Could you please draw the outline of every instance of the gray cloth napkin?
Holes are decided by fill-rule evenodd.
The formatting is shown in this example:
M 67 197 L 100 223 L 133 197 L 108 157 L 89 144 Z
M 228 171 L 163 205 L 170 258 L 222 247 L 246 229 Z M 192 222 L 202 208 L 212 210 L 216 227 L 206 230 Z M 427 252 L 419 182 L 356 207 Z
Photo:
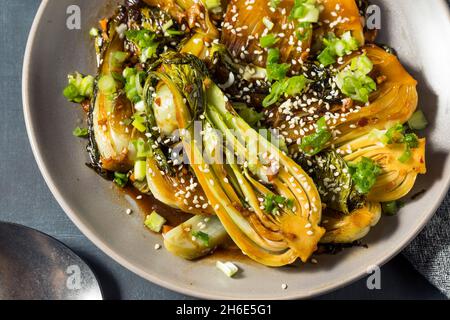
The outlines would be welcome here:
M 403 253 L 406 257 L 418 271 L 443 293 L 450 299 L 450 191 L 443 203 L 434 216 L 417 238 L 405 249 Z

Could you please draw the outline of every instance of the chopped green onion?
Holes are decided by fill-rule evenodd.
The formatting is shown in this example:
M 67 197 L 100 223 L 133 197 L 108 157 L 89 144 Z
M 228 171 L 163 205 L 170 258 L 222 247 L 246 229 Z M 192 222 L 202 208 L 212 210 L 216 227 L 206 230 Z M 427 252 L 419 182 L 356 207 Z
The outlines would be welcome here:
M 68 86 L 64 89 L 63 94 L 67 100 L 71 102 L 80 103 L 87 99 L 92 98 L 94 89 L 95 78 L 89 75 L 84 77 L 84 76 L 77 72 L 68 76 Z
M 273 81 L 274 80 L 278 81 L 282 80 L 287 77 L 286 76 L 286 75 L 290 68 L 290 64 L 282 64 L 274 63 L 276 64 L 271 64 L 267 65 L 267 77 L 269 81 Z
M 128 78 L 134 75 L 136 75 L 136 70 L 137 69 L 128 67 L 124 69 L 123 74 L 122 74 L 124 78 Z
M 358 41 L 352 37 L 350 30 L 349 32 L 344 33 L 340 39 L 333 34 L 323 40 L 325 47 L 318 57 L 318 60 L 322 65 L 327 66 L 335 63 L 337 57 L 342 57 L 358 49 L 359 45 Z
M 171 20 L 167 22 L 162 26 L 162 30 L 165 32 L 174 25 L 173 20 Z
M 412 153 L 411 149 L 416 148 L 419 146 L 419 141 L 417 136 L 413 133 L 407 133 L 409 134 L 405 134 L 402 140 L 405 144 L 405 150 L 401 156 L 398 159 L 400 162 L 405 163 L 412 159 Z
M 365 75 L 370 73 L 373 68 L 373 64 L 369 58 L 365 55 L 361 55 L 361 56 L 355 58 L 351 60 L 351 64 L 350 67 L 352 71 L 356 71 L 360 72 Z
M 279 64 L 278 62 L 280 58 L 281 54 L 280 55 L 280 50 L 276 48 L 272 48 L 268 50 L 267 62 L 267 66 L 266 68 L 268 81 L 277 80 L 279 81 L 285 79 L 286 75 L 290 68 L 290 65 L 286 64 Z
M 219 0 L 204 0 L 205 7 L 209 10 L 213 10 L 219 8 L 221 8 L 221 1 Z
M 342 93 L 356 101 L 367 103 L 369 100 L 369 96 L 377 87 L 375 81 L 367 75 L 372 69 L 373 65 L 369 58 L 364 55 L 359 57 L 352 59 L 350 66 L 337 74 L 335 81 Z
M 377 178 L 381 172 L 381 168 L 371 159 L 363 157 L 358 164 L 350 163 L 348 164 L 351 176 L 354 183 L 357 191 L 362 194 L 368 194 L 376 182 Z
M 135 148 L 136 152 L 136 157 L 139 159 L 148 158 L 146 157 L 151 156 L 152 153 L 151 152 L 150 146 L 141 138 L 133 142 L 133 144 Z
M 291 209 L 293 207 L 293 203 L 294 203 L 292 199 L 287 199 L 280 195 L 268 194 L 264 199 L 263 204 L 265 212 L 272 214 L 276 214 L 279 210 L 281 208 L 286 207 Z
M 405 143 L 411 148 L 418 148 L 419 146 L 419 141 L 417 135 L 413 133 L 406 133 L 404 137 L 404 143 Z
M 171 29 L 169 29 L 165 32 L 170 36 L 175 36 L 182 35 L 185 33 L 182 31 Z
M 411 149 L 418 148 L 419 146 L 419 140 L 416 134 L 412 133 L 405 133 L 405 128 L 401 123 L 397 123 L 386 131 L 386 132 L 380 139 L 383 143 L 387 145 L 396 143 L 397 144 L 401 144 L 401 143 L 405 144 L 405 150 L 402 154 L 398 159 L 400 162 L 405 163 L 409 161 L 412 157 L 412 153 Z
M 144 180 L 146 177 L 146 161 L 140 160 L 135 162 L 134 171 L 134 176 L 135 180 L 140 181 L 144 181 Z
M 422 110 L 417 110 L 411 117 L 408 121 L 408 124 L 411 129 L 416 130 L 422 130 L 426 128 L 428 124 L 428 122 Z
M 335 63 L 337 61 L 333 52 L 330 48 L 326 48 L 319 54 L 318 59 L 318 60 L 322 65 L 327 66 Z
M 302 75 L 298 76 L 295 76 L 287 79 L 286 82 L 284 90 L 284 94 L 287 96 L 294 96 L 300 94 L 304 89 L 308 81 L 306 77 Z
M 297 20 L 298 22 L 309 23 L 317 23 L 319 19 L 320 11 L 316 4 L 316 0 L 295 0 L 294 5 L 291 11 L 289 19 L 293 20 Z
M 402 203 L 398 201 L 389 201 L 391 202 L 386 202 L 382 203 L 382 212 L 387 215 L 389 216 L 393 216 L 397 214 L 399 210 L 402 206 Z
M 128 58 L 128 54 L 127 52 L 115 51 L 117 52 L 113 52 L 112 57 L 112 61 L 113 65 L 117 66 L 121 66 L 126 60 Z
M 145 124 L 146 120 L 141 116 L 137 114 L 132 117 L 134 117 L 134 121 L 132 123 L 133 127 L 134 127 L 139 131 L 142 133 L 144 133 L 147 129 L 146 125 Z
M 409 133 L 405 134 L 405 128 L 402 124 L 398 123 L 397 123 L 387 130 L 383 137 L 382 136 L 382 141 L 384 144 L 405 143 L 412 148 L 417 148 L 418 146 L 418 140 L 417 136 L 413 133 Z
M 142 83 L 145 79 L 145 72 L 141 71 L 138 72 L 136 68 L 129 68 L 129 67 L 124 70 L 122 75 L 125 79 L 125 87 L 124 89 L 126 93 L 127 98 L 132 102 L 136 104 L 137 103 L 142 100 L 143 90 Z
M 382 138 L 382 142 L 385 144 L 402 143 L 404 138 L 404 133 L 405 129 L 403 125 L 399 123 L 397 123 L 387 130 L 385 134 Z
M 283 95 L 288 96 L 294 96 L 300 94 L 304 89 L 308 83 L 308 79 L 302 75 L 285 79 L 282 81 L 275 82 L 272 86 L 270 94 L 266 96 L 262 103 L 265 108 L 270 106 L 276 103 Z
M 300 148 L 307 154 L 311 156 L 316 154 L 323 150 L 327 143 L 332 138 L 332 134 L 328 129 L 324 116 L 317 121 L 317 132 L 303 138 L 301 142 Z
M 279 40 L 275 34 L 269 34 L 260 38 L 260 46 L 263 48 L 268 48 L 274 46 Z
M 89 32 L 89 35 L 92 37 L 97 37 L 99 34 L 99 30 L 96 28 L 91 28 Z
M 78 127 L 74 129 L 73 134 L 76 137 L 82 138 L 86 138 L 88 136 L 89 132 L 87 128 L 82 128 Z
M 399 161 L 403 163 L 407 163 L 410 159 L 411 161 L 412 155 L 411 148 L 407 145 L 406 144 L 405 150 L 402 154 L 398 159 Z
M 123 188 L 127 185 L 128 181 L 128 175 L 124 173 L 116 172 L 114 174 L 114 181 L 119 187 Z
M 239 271 L 239 268 L 237 266 L 230 262 L 225 262 L 225 263 L 218 261 L 216 263 L 216 267 L 221 271 L 227 276 L 231 278 L 232 277 Z
M 274 24 L 268 17 L 264 17 L 263 20 L 263 22 L 266 27 L 269 31 L 273 29 L 274 25 Z
M 263 107 L 267 108 L 268 107 L 276 103 L 279 99 L 284 93 L 285 87 L 285 82 L 283 81 L 281 82 L 276 82 L 272 85 L 271 90 L 269 95 L 267 95 L 263 101 Z
M 116 87 L 116 81 L 113 76 L 109 75 L 103 75 L 98 82 L 98 84 L 99 90 L 108 95 L 108 94 L 112 94 L 116 92 L 117 88 Z
M 272 49 L 270 49 L 268 50 L 267 61 L 267 65 L 272 64 L 278 63 L 280 59 L 281 55 L 280 50 L 276 48 Z
M 143 63 L 147 62 L 147 60 L 152 58 L 156 56 L 157 51 L 159 43 L 156 40 L 156 34 L 149 31 L 149 30 L 144 29 L 142 30 L 129 30 L 125 32 L 125 35 L 128 40 L 132 42 L 136 45 L 140 52 L 140 61 Z
M 273 8 L 277 8 L 278 6 L 281 2 L 281 0 L 270 0 L 269 3 L 270 7 Z
M 194 239 L 200 241 L 204 246 L 209 247 L 210 243 L 210 238 L 208 234 L 204 232 L 200 231 L 194 231 L 193 230 L 192 235 Z
M 164 217 L 160 216 L 156 211 L 154 211 L 149 215 L 147 216 L 144 223 L 147 228 L 156 233 L 160 233 L 162 229 L 162 228 L 167 221 Z

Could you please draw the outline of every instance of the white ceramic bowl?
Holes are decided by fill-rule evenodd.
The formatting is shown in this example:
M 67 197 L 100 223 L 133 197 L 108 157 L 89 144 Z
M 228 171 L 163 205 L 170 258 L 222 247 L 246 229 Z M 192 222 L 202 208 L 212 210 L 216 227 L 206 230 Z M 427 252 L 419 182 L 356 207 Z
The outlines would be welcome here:
M 214 267 L 215 257 L 195 262 L 184 261 L 163 250 L 155 251 L 153 246 L 162 240 L 144 230 L 140 215 L 128 216 L 123 211 L 130 206 L 121 195 L 111 189 L 111 183 L 104 181 L 83 164 L 87 161 L 83 142 L 72 137 L 72 130 L 82 117 L 81 111 L 67 103 L 61 94 L 66 82 L 66 75 L 76 70 L 85 73 L 95 73 L 95 65 L 88 30 L 115 7 L 106 0 L 43 0 L 31 31 L 25 57 L 23 75 L 23 95 L 25 119 L 31 144 L 40 169 L 50 189 L 64 210 L 85 235 L 112 258 L 142 277 L 165 287 L 188 295 L 206 298 L 236 298 L 255 299 L 306 298 L 338 288 L 365 275 L 369 266 L 382 264 L 395 255 L 414 238 L 435 212 L 447 191 L 450 177 L 450 116 L 449 112 L 450 64 L 450 20 L 447 4 L 440 0 L 418 0 L 374 1 L 383 7 L 381 41 L 387 43 L 397 50 L 402 61 L 419 82 L 420 106 L 426 113 L 431 123 L 426 133 L 428 139 L 427 158 L 429 173 L 419 178 L 415 191 L 427 190 L 420 198 L 407 204 L 396 217 L 384 217 L 365 240 L 369 248 L 353 248 L 333 256 L 320 256 L 318 265 L 305 265 L 274 269 L 243 260 L 237 263 L 244 270 L 237 279 L 228 279 Z M 73 4 L 79 5 L 82 15 L 82 29 L 70 31 L 66 27 L 66 9 Z M 289 285 L 287 290 L 280 289 L 283 282 Z

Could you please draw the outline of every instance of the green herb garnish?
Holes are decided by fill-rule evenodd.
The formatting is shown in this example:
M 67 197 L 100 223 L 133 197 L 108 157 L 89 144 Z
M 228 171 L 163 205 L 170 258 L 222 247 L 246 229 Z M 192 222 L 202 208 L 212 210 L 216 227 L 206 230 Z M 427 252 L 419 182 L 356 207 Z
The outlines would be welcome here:
M 326 145 L 332 136 L 331 132 L 328 129 L 325 118 L 321 117 L 317 122 L 317 128 L 316 133 L 310 135 L 303 138 L 300 147 L 305 153 L 311 156 L 316 154 L 323 150 Z
M 412 157 L 412 153 L 411 149 L 418 148 L 419 146 L 419 140 L 416 134 L 412 133 L 405 133 L 405 128 L 401 123 L 397 123 L 386 131 L 385 135 L 381 139 L 384 144 L 405 144 L 405 150 L 402 154 L 398 159 L 400 162 L 405 163 L 409 161 Z
M 274 46 L 279 40 L 275 34 L 269 34 L 260 38 L 260 46 L 263 48 L 268 48 Z
M 87 75 L 89 76 L 84 76 L 78 72 L 68 76 L 68 86 L 64 89 L 63 94 L 66 99 L 71 102 L 80 103 L 87 99 L 91 99 L 93 95 L 94 89 L 94 84 L 95 80 L 93 76 Z
M 143 64 L 149 59 L 155 57 L 156 55 L 159 43 L 156 40 L 156 34 L 144 29 L 145 30 L 129 30 L 125 32 L 125 35 L 128 40 L 134 43 L 140 52 L 139 57 L 140 55 L 140 60 Z
M 278 213 L 279 209 L 283 207 L 288 207 L 286 208 L 292 209 L 294 204 L 294 200 L 292 199 L 287 199 L 284 197 L 280 195 L 270 194 L 268 194 L 264 199 L 263 203 L 264 209 L 267 213 L 274 214 Z
M 73 134 L 75 137 L 84 138 L 88 137 L 89 132 L 87 128 L 82 128 L 78 127 L 74 129 Z
M 359 193 L 364 194 L 368 194 L 376 182 L 377 178 L 381 173 L 381 168 L 372 160 L 368 158 L 364 157 L 356 164 L 352 163 L 348 163 L 350 173 L 356 189 Z
M 273 49 L 269 49 L 267 59 L 267 64 L 266 68 L 267 72 L 267 77 L 269 81 L 273 81 L 275 80 L 279 81 L 285 79 L 286 75 L 290 68 L 290 65 L 286 64 L 282 64 L 278 63 L 280 59 L 281 53 L 280 55 L 280 50 L 276 48 L 271 48 Z
M 382 203 L 382 211 L 385 215 L 392 216 L 396 215 L 401 207 L 403 206 L 403 203 L 399 201 L 389 201 L 391 202 L 386 202 Z
M 124 77 L 125 81 L 125 91 L 127 97 L 131 102 L 136 103 L 142 100 L 143 88 L 142 84 L 145 79 L 145 72 L 139 71 L 135 68 L 126 68 L 123 72 L 122 76 Z
M 417 110 L 411 117 L 408 121 L 408 124 L 411 129 L 416 130 L 422 130 L 426 128 L 428 124 L 428 122 L 423 111 L 421 110 Z
M 368 74 L 373 69 L 373 65 L 369 58 L 365 55 L 363 55 L 352 59 L 349 67 L 338 73 L 335 79 L 335 81 L 342 93 L 354 100 L 365 103 L 369 101 L 369 96 L 377 87 L 375 82 Z
M 123 188 L 127 185 L 129 178 L 128 179 L 128 174 L 124 173 L 116 172 L 114 174 L 114 181 L 119 187 Z
M 330 34 L 328 37 L 323 40 L 325 47 L 318 57 L 318 60 L 322 65 L 327 66 L 335 63 L 337 58 L 338 57 L 342 57 L 358 49 L 359 48 L 359 44 L 355 38 L 353 38 L 350 31 L 344 33 L 341 38 L 337 38 L 334 34 Z
M 201 231 L 194 231 L 193 230 L 192 235 L 195 239 L 200 241 L 204 246 L 209 247 L 210 242 L 210 238 L 208 234 Z
M 275 8 L 279 7 L 278 6 L 281 2 L 281 0 L 269 0 L 269 3 L 270 7 Z
M 292 20 L 296 20 L 299 22 L 313 23 L 317 23 L 319 19 L 320 11 L 317 5 L 316 0 L 295 0 L 294 5 L 291 11 L 289 18 Z
M 305 76 L 302 75 L 284 79 L 281 81 L 275 82 L 272 86 L 270 94 L 266 96 L 262 103 L 265 108 L 270 106 L 276 103 L 283 95 L 288 97 L 297 95 L 301 93 L 305 88 L 308 82 L 308 80 Z
M 149 215 L 147 216 L 145 222 L 144 220 L 144 225 L 152 231 L 158 233 L 160 233 L 165 223 L 167 222 L 165 218 L 160 215 L 155 211 L 154 211 Z

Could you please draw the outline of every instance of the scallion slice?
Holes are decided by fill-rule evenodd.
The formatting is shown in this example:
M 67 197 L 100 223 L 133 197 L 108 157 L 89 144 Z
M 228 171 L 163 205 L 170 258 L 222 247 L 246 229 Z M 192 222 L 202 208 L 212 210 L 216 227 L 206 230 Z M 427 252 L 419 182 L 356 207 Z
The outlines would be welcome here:
M 144 181 L 144 180 L 146 177 L 146 161 L 145 161 L 140 160 L 135 162 L 134 171 L 134 176 L 135 180 L 140 181 Z
M 269 34 L 260 38 L 260 46 L 263 48 L 268 48 L 274 46 L 279 40 L 275 34 Z
M 88 136 L 89 132 L 87 128 L 82 128 L 78 127 L 74 129 L 73 134 L 76 137 L 82 138 L 86 138 Z
M 422 130 L 426 128 L 428 124 L 428 122 L 422 110 L 417 110 L 411 117 L 408 121 L 408 124 L 411 129 L 416 130 Z
M 216 267 L 220 270 L 226 275 L 231 278 L 232 277 L 239 271 L 239 268 L 237 266 L 230 262 L 225 262 L 217 261 L 216 263 Z
M 154 232 L 159 233 L 161 232 L 162 228 L 167 221 L 165 218 L 160 215 L 155 211 L 154 211 L 149 215 L 147 216 L 144 223 L 147 228 Z

